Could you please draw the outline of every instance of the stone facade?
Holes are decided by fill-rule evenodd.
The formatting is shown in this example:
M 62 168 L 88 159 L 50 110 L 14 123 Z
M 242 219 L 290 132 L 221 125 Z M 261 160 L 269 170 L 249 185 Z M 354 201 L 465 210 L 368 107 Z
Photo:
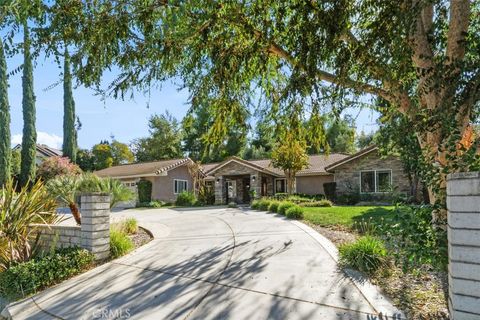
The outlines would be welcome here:
M 401 193 L 410 194 L 410 184 L 408 178 L 403 169 L 403 166 L 401 162 L 397 157 L 389 156 L 383 159 L 376 150 L 350 161 L 333 169 L 334 176 L 334 180 L 337 184 L 337 194 L 342 194 L 354 192 L 360 192 L 360 175 L 361 171 L 372 171 L 391 170 L 392 184 L 396 191 Z
M 449 268 L 449 298 L 450 320 L 480 319 L 480 171 L 470 173 L 457 173 L 449 175 L 447 181 L 448 234 Z
M 81 226 L 49 225 L 33 225 L 37 233 L 40 233 L 39 240 L 39 250 L 43 252 L 48 252 L 56 248 L 63 248 L 79 246 L 88 250 L 94 254 L 96 260 L 102 260 L 108 258 L 110 254 L 110 195 L 99 193 L 86 194 L 81 196 L 81 214 L 82 222 Z

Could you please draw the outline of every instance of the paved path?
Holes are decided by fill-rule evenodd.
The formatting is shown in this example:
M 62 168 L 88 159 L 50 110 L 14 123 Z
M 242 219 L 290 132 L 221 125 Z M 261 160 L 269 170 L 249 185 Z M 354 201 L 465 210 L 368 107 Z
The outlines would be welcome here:
M 140 224 L 153 232 L 156 239 L 131 254 L 95 269 L 15 305 L 9 307 L 14 319 L 213 319 L 375 319 L 379 311 L 391 315 L 397 312 L 376 290 L 367 284 L 356 284 L 337 268 L 334 245 L 303 224 L 287 220 L 280 216 L 245 210 L 216 208 L 199 210 L 170 210 L 166 209 L 130 210 L 114 214 L 114 219 L 135 215 Z

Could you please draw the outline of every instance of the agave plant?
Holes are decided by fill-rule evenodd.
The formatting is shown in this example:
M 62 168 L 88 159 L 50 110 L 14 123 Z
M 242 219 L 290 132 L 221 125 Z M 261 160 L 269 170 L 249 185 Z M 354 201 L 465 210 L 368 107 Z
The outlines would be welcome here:
M 109 193 L 111 196 L 110 204 L 110 208 L 114 207 L 114 206 L 120 202 L 132 200 L 135 196 L 133 192 L 118 180 L 111 178 L 101 178 L 93 174 L 85 174 L 81 176 L 81 181 L 79 187 L 79 191 L 84 192 L 98 192 Z
M 64 175 L 54 178 L 56 179 L 49 180 L 46 186 L 48 190 L 56 199 L 56 200 L 69 207 L 70 210 L 77 224 L 80 225 L 81 223 L 81 218 L 80 213 L 76 199 L 75 199 L 81 183 L 81 179 L 79 176 L 71 175 Z
M 56 212 L 56 202 L 42 183 L 38 182 L 32 185 L 28 188 L 24 188 L 17 192 L 15 184 L 9 180 L 0 191 L 0 271 L 7 268 L 14 262 L 25 261 L 29 259 L 33 251 L 32 245 L 37 235 L 37 230 L 34 224 L 52 224 L 56 223 L 60 220 Z

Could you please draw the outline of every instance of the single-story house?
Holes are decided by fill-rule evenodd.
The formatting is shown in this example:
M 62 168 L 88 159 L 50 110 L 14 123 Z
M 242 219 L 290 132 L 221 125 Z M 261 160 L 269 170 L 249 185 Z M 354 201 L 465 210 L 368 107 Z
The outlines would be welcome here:
M 367 194 L 383 194 L 390 191 L 392 187 L 398 192 L 409 194 L 410 186 L 408 178 L 404 172 L 401 161 L 396 156 L 381 157 L 376 146 L 372 146 L 352 155 L 334 153 L 327 155 L 309 155 L 309 166 L 296 174 L 295 192 L 312 195 L 324 194 L 324 182 L 336 182 L 337 194 L 356 192 Z M 248 202 L 253 193 L 256 197 L 267 196 L 287 192 L 287 183 L 283 171 L 273 167 L 270 159 L 260 160 L 244 160 L 238 157 L 231 157 L 222 162 L 205 164 L 201 167 L 206 181 L 215 191 L 215 201 L 218 205 L 231 202 L 244 203 Z M 103 177 L 111 177 L 119 179 L 131 188 L 135 188 L 137 182 L 141 179 L 152 181 L 152 199 L 173 202 L 183 190 L 192 191 L 192 179 L 189 173 L 189 167 L 193 162 L 190 158 L 185 158 L 144 163 L 121 165 L 97 171 L 97 175 Z

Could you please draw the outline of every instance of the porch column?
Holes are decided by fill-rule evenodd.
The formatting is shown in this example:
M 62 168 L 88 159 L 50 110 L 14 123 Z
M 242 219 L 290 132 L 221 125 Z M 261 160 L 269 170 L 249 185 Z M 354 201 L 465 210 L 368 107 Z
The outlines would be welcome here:
M 250 175 L 250 191 L 254 189 L 256 193 L 255 197 L 252 197 L 252 201 L 254 199 L 259 199 L 261 196 L 261 177 L 259 173 L 254 173 Z
M 215 176 L 215 204 L 219 205 L 224 204 L 226 204 L 225 183 L 225 181 L 224 176 Z

